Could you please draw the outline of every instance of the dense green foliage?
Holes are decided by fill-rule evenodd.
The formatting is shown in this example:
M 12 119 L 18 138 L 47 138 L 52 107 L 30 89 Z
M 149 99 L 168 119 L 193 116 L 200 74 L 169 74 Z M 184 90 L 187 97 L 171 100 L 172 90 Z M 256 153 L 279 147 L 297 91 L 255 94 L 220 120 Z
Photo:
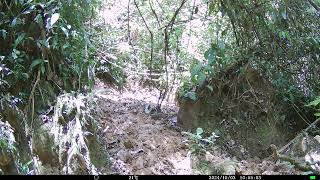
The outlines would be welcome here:
M 207 65 L 202 65 L 203 71 L 198 63 L 192 70 L 191 75 L 197 74 L 197 83 L 201 85 L 207 75 L 209 76 L 214 72 L 220 71 L 225 65 L 235 61 L 239 61 L 243 64 L 249 63 L 258 70 L 264 77 L 268 77 L 279 89 L 281 94 L 288 100 L 293 101 L 302 96 L 313 97 L 319 93 L 319 69 L 320 31 L 319 12 L 307 1 L 234 1 L 223 0 L 214 2 L 210 6 L 210 10 L 211 14 L 218 18 L 226 21 L 216 30 L 218 35 L 215 42 L 205 54 L 207 61 Z
M 48 106 L 47 100 L 52 101 L 57 92 L 75 90 L 92 87 L 95 68 L 99 78 L 112 79 L 120 85 L 124 82 L 126 76 L 139 73 L 148 81 L 160 90 L 160 96 L 165 96 L 175 83 L 177 79 L 183 83 L 180 89 L 180 95 L 195 100 L 197 99 L 196 89 L 204 85 L 212 92 L 213 88 L 205 83 L 236 62 L 241 65 L 249 64 L 276 86 L 280 97 L 289 102 L 300 106 L 309 98 L 314 98 L 319 92 L 319 63 L 320 41 L 319 2 L 311 0 L 253 1 L 232 1 L 226 0 L 212 1 L 167 1 L 163 3 L 156 1 L 122 1 L 118 7 L 116 1 L 105 2 L 106 7 L 119 8 L 112 11 L 115 16 L 97 20 L 96 16 L 101 4 L 100 0 L 40 1 L 14 0 L 16 1 L 1 1 L 0 47 L 1 75 L 0 85 L 2 100 L 6 99 L 20 105 L 31 104 L 35 94 L 42 106 Z M 133 67 L 132 71 L 124 72 L 123 67 Z
M 195 89 L 204 85 L 205 81 L 209 81 L 232 64 L 236 62 L 241 65 L 248 64 L 256 69 L 260 74 L 268 79 L 279 89 L 278 93 L 284 100 L 293 103 L 306 101 L 306 98 L 314 98 L 319 92 L 319 73 L 320 33 L 319 2 L 311 0 L 253 1 L 233 1 L 225 0 L 200 2 L 183 0 L 177 4 L 174 0 L 163 3 L 156 1 L 129 1 L 126 9 L 116 14 L 120 25 L 112 24 L 108 22 L 97 21 L 95 17 L 101 4 L 100 0 L 38 1 L 17 0 L 13 1 L 1 1 L 0 47 L 1 75 L 0 85 L 2 100 L 6 99 L 17 104 L 25 105 L 32 102 L 35 96 L 42 101 L 43 106 L 47 105 L 46 99 L 51 99 L 62 90 L 78 90 L 91 87 L 93 83 L 94 69 L 98 68 L 98 73 L 111 72 L 114 79 L 121 85 L 124 80 L 124 74 L 128 75 L 139 72 L 144 75 L 151 74 L 147 78 L 155 81 L 157 86 L 165 96 L 178 77 L 184 82 L 180 91 L 182 96 L 197 100 Z M 134 72 L 123 72 L 123 67 L 133 63 Z M 191 24 L 197 23 L 202 22 L 201 30 Z M 196 46 L 192 45 L 194 36 L 198 37 Z M 115 6 L 116 2 L 105 2 L 109 6 Z M 151 73 L 159 74 L 155 80 Z M 211 86 L 207 85 L 208 90 L 213 90 Z M 187 74 L 182 74 L 187 70 L 191 71 Z M 118 46 L 110 49 L 114 44 Z
M 319 1 L 310 0 L 306 1 L 300 0 L 264 1 L 231 1 L 227 0 L 211 1 L 152 1 L 131 1 L 127 4 L 118 4 L 112 1 L 107 2 L 108 7 L 112 7 L 109 12 L 116 12 L 117 25 L 107 23 L 109 38 L 103 38 L 105 48 L 101 49 L 120 58 L 116 59 L 108 58 L 122 66 L 134 65 L 134 72 L 126 72 L 127 74 L 139 72 L 144 76 L 150 71 L 155 74 L 160 73 L 160 77 L 151 75 L 145 79 L 151 79 L 156 82 L 155 86 L 161 89 L 170 89 L 177 78 L 183 80 L 183 85 L 180 89 L 181 95 L 196 100 L 196 95 L 194 90 L 221 72 L 226 70 L 230 65 L 236 62 L 241 66 L 247 64 L 255 68 L 261 75 L 269 80 L 277 87 L 279 95 L 282 99 L 291 103 L 300 102 L 300 107 L 309 98 L 314 98 L 319 92 L 319 24 Z M 118 51 L 114 48 L 109 48 L 113 44 L 122 45 L 126 42 L 127 54 Z M 212 86 L 208 86 L 208 90 L 212 90 Z
M 84 1 L 80 0 L 54 1 L 39 0 L 35 1 L 25 0 L 6 0 L 0 2 L 0 58 L 1 64 L 0 68 L 1 78 L 0 86 L 1 90 L 1 99 L 14 100 L 13 104 L 23 105 L 27 104 L 36 97 L 37 101 L 42 102 L 44 106 L 48 105 L 47 100 L 53 99 L 57 93 L 63 90 L 67 91 L 81 89 L 86 85 L 90 85 L 93 77 L 89 77 L 90 73 L 87 69 L 94 64 L 92 56 L 93 50 L 90 40 L 90 31 L 88 31 L 91 22 L 94 18 L 100 4 L 100 0 L 90 0 Z
M 37 116 L 45 114 L 46 110 L 53 108 L 57 95 L 61 93 L 91 91 L 96 77 L 107 82 L 123 86 L 127 77 L 134 77 L 138 83 L 158 89 L 159 94 L 157 108 L 161 109 L 161 105 L 165 98 L 177 91 L 179 101 L 197 104 L 198 100 L 205 101 L 200 113 L 185 116 L 194 118 L 205 111 L 203 107 L 207 107 L 209 121 L 225 121 L 227 116 L 234 117 L 250 122 L 261 130 L 256 132 L 264 139 L 273 138 L 270 133 L 268 115 L 280 115 L 272 117 L 285 132 L 288 124 L 295 120 L 293 133 L 312 123 L 314 116 L 320 117 L 320 0 L 160 0 L 0 0 L 0 121 L 3 127 L 10 127 L 6 121 L 10 118 L 21 121 L 28 120 L 15 127 L 24 126 L 22 130 L 29 136 L 31 131 L 38 133 L 33 123 Z M 212 133 L 207 139 L 202 129 L 198 128 L 195 134 L 186 133 L 191 141 L 192 151 L 199 152 L 206 149 L 219 137 Z M 4 135 L 0 135 L 0 154 L 11 153 L 21 149 L 22 145 L 12 146 L 10 141 L 1 139 Z M 17 162 L 21 173 L 28 174 L 31 161 L 25 159 Z M 250 92 L 243 101 L 255 100 L 248 107 L 240 100 L 246 92 Z M 249 117 L 247 109 L 254 111 L 258 115 Z M 256 88 L 251 87 L 250 82 L 258 82 Z M 214 119 L 210 112 L 217 114 L 218 120 Z M 238 125 L 238 120 L 230 118 Z M 68 112 L 61 109 L 61 114 Z M 273 108 L 279 111 L 270 112 Z M 216 102 L 210 102 L 213 98 Z M 259 106 L 259 110 L 254 109 Z
M 317 111 L 314 115 L 319 118 L 320 116 L 320 107 L 319 109 L 320 101 L 320 97 L 317 97 L 314 101 L 310 102 L 307 106 L 310 106 L 316 108 Z

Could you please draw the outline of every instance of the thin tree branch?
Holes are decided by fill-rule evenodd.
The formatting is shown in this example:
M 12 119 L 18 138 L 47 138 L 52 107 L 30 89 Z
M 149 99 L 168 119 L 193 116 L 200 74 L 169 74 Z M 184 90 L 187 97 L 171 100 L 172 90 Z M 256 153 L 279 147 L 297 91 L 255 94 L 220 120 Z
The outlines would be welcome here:
M 308 1 L 312 7 L 313 6 L 319 13 L 320 11 L 320 7 L 312 0 L 308 0 Z
M 170 33 L 172 30 L 173 25 L 178 14 L 186 2 L 186 0 L 182 0 L 181 4 L 180 5 L 169 22 L 166 26 L 164 32 L 164 47 L 163 51 L 164 55 L 165 69 L 166 77 L 165 88 L 164 92 L 160 91 L 160 94 L 157 105 L 158 107 L 156 108 L 161 109 L 161 107 L 162 103 L 166 96 L 168 92 L 169 86 L 169 80 L 168 69 L 168 65 L 167 58 L 169 50 L 169 43 Z M 170 30 L 170 31 L 167 30 L 171 29 Z
M 129 45 L 131 45 L 131 41 L 130 38 L 131 40 L 130 33 L 130 0 L 128 0 L 128 4 L 127 8 L 128 12 L 127 14 L 128 18 L 127 16 L 128 20 L 127 25 L 128 37 L 128 41 Z
M 163 16 L 165 12 L 158 0 L 156 0 L 157 3 L 162 12 L 162 15 L 159 17 L 163 17 Z M 164 19 L 160 19 L 160 23 L 162 20 Z
M 151 10 L 155 17 L 158 24 L 158 27 L 162 26 L 160 24 L 160 23 L 159 19 L 155 11 L 152 6 L 151 1 L 152 0 L 149 0 L 149 5 L 151 9 Z
M 174 23 L 177 16 L 181 9 L 184 5 L 186 2 L 186 0 L 182 0 L 182 1 L 179 7 L 175 12 L 173 16 L 170 21 L 166 27 L 166 30 L 169 26 L 170 28 L 170 32 L 172 29 L 172 27 Z
M 142 18 L 145 25 L 150 34 L 151 47 L 150 60 L 149 68 L 150 74 L 150 78 L 151 76 L 152 65 L 153 59 L 153 38 L 154 40 L 153 36 L 153 32 L 150 29 L 145 19 L 142 14 L 136 1 L 137 0 L 134 0 L 134 3 L 139 13 Z

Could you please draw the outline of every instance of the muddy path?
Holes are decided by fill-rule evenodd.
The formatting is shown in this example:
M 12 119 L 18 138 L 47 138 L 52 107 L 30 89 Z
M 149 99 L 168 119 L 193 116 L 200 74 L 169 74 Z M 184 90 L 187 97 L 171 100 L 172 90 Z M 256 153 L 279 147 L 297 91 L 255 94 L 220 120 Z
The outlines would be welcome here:
M 110 89 L 100 89 L 101 93 L 101 98 L 104 98 L 105 113 L 109 115 L 101 119 L 101 123 L 104 128 L 104 135 L 108 144 L 108 150 L 112 159 L 113 167 L 119 174 L 192 174 L 191 169 L 190 156 L 186 144 L 186 137 L 183 137 L 181 133 L 174 128 L 173 125 L 177 111 L 177 107 L 164 105 L 161 112 L 154 112 L 153 108 L 155 107 L 153 96 L 148 99 L 148 94 L 141 95 L 141 91 L 131 92 L 120 92 Z
M 121 92 L 112 88 L 101 85 L 94 90 L 100 94 L 101 108 L 104 109 L 104 117 L 99 120 L 104 130 L 102 135 L 105 140 L 111 159 L 112 167 L 115 174 L 125 174 L 150 175 L 154 174 L 161 175 L 170 175 L 211 174 L 215 173 L 232 174 L 297 174 L 296 170 L 284 162 L 276 162 L 271 157 L 264 159 L 255 158 L 245 159 L 238 159 L 227 153 L 217 146 L 212 149 L 200 157 L 191 153 L 188 137 L 175 127 L 178 108 L 174 104 L 165 102 L 160 113 L 155 111 L 158 92 L 142 88 L 126 89 Z M 200 165 L 206 162 L 205 167 Z

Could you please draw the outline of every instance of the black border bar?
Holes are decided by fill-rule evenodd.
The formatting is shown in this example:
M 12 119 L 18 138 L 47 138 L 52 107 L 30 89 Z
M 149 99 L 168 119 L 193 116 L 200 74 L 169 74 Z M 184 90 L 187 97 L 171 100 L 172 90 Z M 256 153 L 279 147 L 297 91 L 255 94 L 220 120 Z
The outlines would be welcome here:
M 205 180 L 265 180 L 272 179 L 272 180 L 280 178 L 282 180 L 287 180 L 285 179 L 294 180 L 320 180 L 320 175 L 28 175 L 24 176 L 14 175 L 0 175 L 0 179 L 3 180 L 15 178 L 29 179 L 50 180 L 48 179 L 61 180 L 69 180 L 73 179 L 78 180 L 110 180 L 114 179 L 125 180 L 171 180 L 184 179 Z

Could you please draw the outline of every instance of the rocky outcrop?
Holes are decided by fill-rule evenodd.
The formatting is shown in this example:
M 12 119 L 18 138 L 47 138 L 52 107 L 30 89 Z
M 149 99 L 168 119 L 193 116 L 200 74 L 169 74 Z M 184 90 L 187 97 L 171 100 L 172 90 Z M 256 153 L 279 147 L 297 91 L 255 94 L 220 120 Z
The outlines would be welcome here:
M 31 157 L 26 130 L 26 123 L 25 119 L 21 110 L 13 104 L 3 101 L 0 108 L 0 155 L 0 168 L 3 174 L 26 174 Z
M 15 146 L 14 148 L 15 139 L 13 134 L 13 130 L 9 123 L 8 122 L 4 123 L 5 122 L 0 121 L 0 164 L 1 174 L 17 174 L 19 171 L 17 166 L 16 168 L 15 157 L 14 159 L 15 151 Z
M 98 121 L 98 116 L 96 98 L 94 94 L 86 95 L 80 94 L 76 95 L 72 94 L 63 94 L 57 98 L 56 105 L 27 125 L 26 125 L 23 117 L 14 112 L 21 112 L 11 108 L 6 109 L 1 113 L 5 116 L 0 119 L 0 140 L 6 144 L 1 144 L 0 159 L 0 168 L 3 174 L 94 174 L 109 173 L 109 157 L 105 145 L 99 138 L 100 127 Z
M 94 102 L 94 97 L 89 98 L 81 94 L 77 95 L 76 97 L 70 94 L 65 94 L 58 97 L 52 116 L 45 116 L 47 115 L 41 116 L 43 124 L 41 124 L 33 134 L 32 143 L 32 151 L 36 158 L 39 174 L 97 174 L 107 171 L 109 161 L 107 152 L 103 144 L 98 137 L 98 123 L 91 112 Z

